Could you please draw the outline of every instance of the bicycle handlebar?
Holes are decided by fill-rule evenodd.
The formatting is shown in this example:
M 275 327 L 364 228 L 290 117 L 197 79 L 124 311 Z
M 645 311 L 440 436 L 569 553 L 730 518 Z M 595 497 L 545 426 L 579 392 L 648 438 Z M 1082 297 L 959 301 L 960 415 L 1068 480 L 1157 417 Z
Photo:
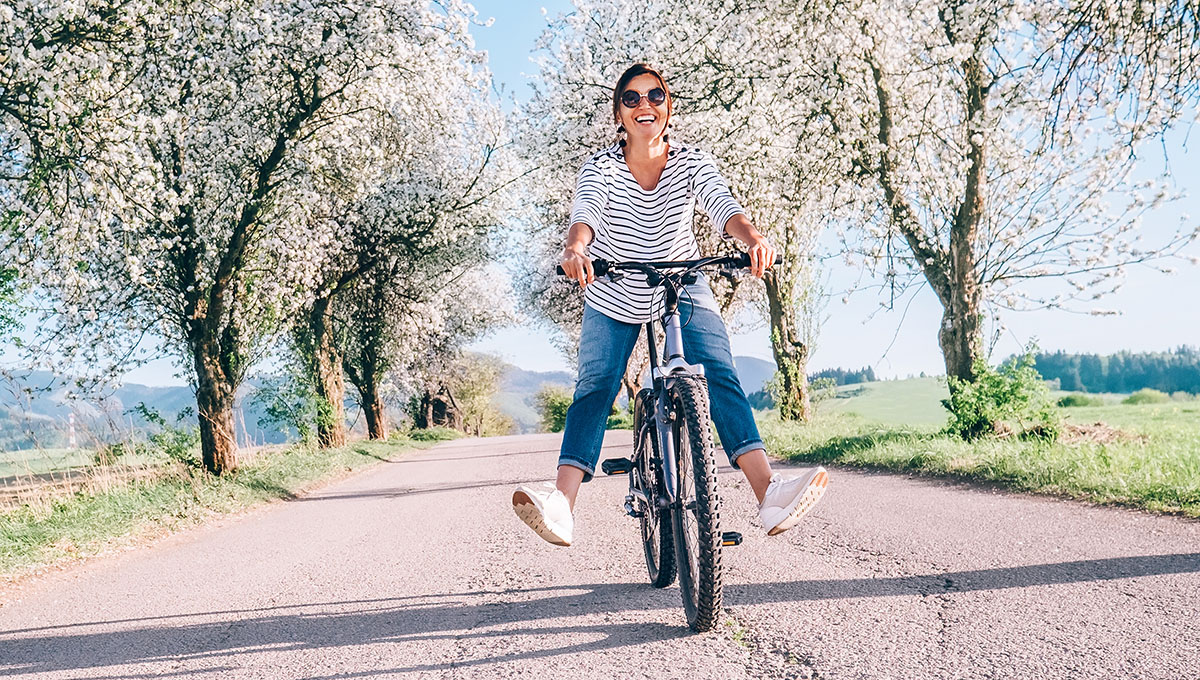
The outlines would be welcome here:
M 681 269 L 688 270 L 706 266 L 719 265 L 735 268 L 747 268 L 751 266 L 749 253 L 740 253 L 733 256 L 703 258 L 696 260 L 639 262 L 613 262 L 600 258 L 592 260 L 593 271 L 595 276 L 599 277 L 608 274 L 611 269 L 629 269 L 640 270 L 648 268 L 659 269 Z M 560 264 L 556 269 L 557 275 L 566 275 Z M 782 256 L 776 256 L 774 264 L 782 264 L 783 260 Z

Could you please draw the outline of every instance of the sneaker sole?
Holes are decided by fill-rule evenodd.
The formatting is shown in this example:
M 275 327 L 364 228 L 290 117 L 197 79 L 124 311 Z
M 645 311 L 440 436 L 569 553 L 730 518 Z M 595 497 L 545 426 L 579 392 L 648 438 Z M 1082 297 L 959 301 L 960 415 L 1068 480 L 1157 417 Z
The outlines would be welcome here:
M 566 547 L 572 544 L 565 540 L 550 528 L 545 522 L 542 514 L 526 493 L 518 491 L 513 494 L 513 505 L 516 515 L 541 538 L 552 544 Z
M 787 518 L 782 521 L 768 532 L 768 536 L 775 536 L 793 527 L 807 512 L 813 508 L 822 497 L 828 484 L 828 476 L 826 471 L 820 471 L 812 480 L 802 496 Z

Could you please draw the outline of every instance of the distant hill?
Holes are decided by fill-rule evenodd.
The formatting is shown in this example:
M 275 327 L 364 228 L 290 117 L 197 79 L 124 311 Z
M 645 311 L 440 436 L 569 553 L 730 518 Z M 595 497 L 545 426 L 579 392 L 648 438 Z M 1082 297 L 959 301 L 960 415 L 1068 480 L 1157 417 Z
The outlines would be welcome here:
M 114 441 L 149 425 L 130 409 L 142 402 L 172 423 L 187 409 L 195 411 L 195 394 L 190 386 L 161 387 L 127 383 L 107 394 L 85 399 L 71 396 L 71 386 L 46 371 L 34 371 L 14 376 L 15 380 L 0 382 L 0 450 L 66 446 L 69 438 L 68 420 L 73 413 L 76 420 L 77 441 L 81 443 L 90 439 Z M 280 443 L 288 438 L 284 432 L 263 430 L 257 423 L 266 413 L 246 397 L 255 391 L 257 383 L 250 380 L 239 392 L 235 410 L 235 424 L 240 444 Z
M 534 403 L 534 397 L 543 385 L 558 385 L 569 389 L 574 387 L 575 375 L 564 371 L 543 372 L 529 371 L 512 365 L 506 365 L 506 371 L 501 381 L 500 390 L 493 398 L 492 402 L 495 407 L 513 419 L 518 433 L 538 432 L 540 427 L 540 418 Z
M 115 439 L 148 425 L 130 409 L 143 402 L 171 422 L 187 409 L 195 409 L 194 390 L 189 386 L 155 387 L 134 383 L 126 383 L 101 399 L 82 400 L 69 397 L 68 386 L 48 372 L 36 371 L 18 376 L 15 382 L 0 382 L 0 450 L 65 446 L 68 438 L 68 417 L 74 413 L 80 440 L 88 431 L 103 439 Z M 537 432 L 541 423 L 533 398 L 541 387 L 548 384 L 573 389 L 576 374 L 565 371 L 537 372 L 507 364 L 498 393 L 492 401 L 498 409 L 513 419 L 518 432 Z M 260 429 L 257 422 L 266 414 L 247 397 L 258 385 L 252 380 L 239 393 L 236 418 L 240 443 L 277 443 L 286 440 L 285 432 Z M 740 355 L 733 360 L 747 394 L 759 391 L 776 370 L 772 362 Z M 352 419 L 357 409 L 348 406 L 347 415 Z
M 762 390 L 767 382 L 771 379 L 776 371 L 775 362 L 746 356 L 735 356 L 734 361 L 736 370 L 743 388 L 746 394 L 751 394 Z

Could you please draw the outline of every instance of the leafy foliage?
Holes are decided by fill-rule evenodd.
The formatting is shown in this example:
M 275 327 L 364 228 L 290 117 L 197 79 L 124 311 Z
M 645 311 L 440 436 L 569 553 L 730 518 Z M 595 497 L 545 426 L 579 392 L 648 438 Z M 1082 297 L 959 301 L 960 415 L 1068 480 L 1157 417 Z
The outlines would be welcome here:
M 19 298 L 17 271 L 14 267 L 0 266 L 0 336 L 2 336 L 19 327 L 18 310 L 17 305 Z
M 544 385 L 536 394 L 534 398 L 536 407 L 541 417 L 541 423 L 544 430 L 550 432 L 560 432 L 564 430 L 567 410 L 573 399 L 571 391 L 564 387 L 553 385 Z
M 200 470 L 203 466 L 199 451 L 200 438 L 197 426 L 182 426 L 184 421 L 195 416 L 194 412 L 186 408 L 178 414 L 175 423 L 170 423 L 155 409 L 148 406 L 142 401 L 129 410 L 134 413 L 159 430 L 148 435 L 150 449 L 180 463 L 190 470 Z M 121 443 L 116 447 L 123 447 Z
M 1124 404 L 1129 404 L 1133 405 L 1144 404 L 1156 404 L 1170 402 L 1170 396 L 1162 391 L 1149 388 L 1145 388 L 1135 392 L 1121 402 Z
M 1057 402 L 1057 406 L 1066 408 L 1073 407 L 1081 407 L 1100 406 L 1104 405 L 1104 401 L 1098 397 L 1095 397 L 1082 394 L 1069 394 L 1060 398 Z
M 942 403 L 952 413 L 945 432 L 967 439 L 975 439 L 988 434 L 1025 436 L 1029 435 L 1052 439 L 1058 436 L 1060 420 L 1049 398 L 1049 390 L 1033 365 L 1032 351 L 1027 353 L 995 370 L 983 358 L 977 358 L 973 367 L 976 375 L 975 382 L 949 377 L 950 397 Z
M 408 435 L 409 439 L 416 441 L 428 442 L 445 441 L 457 439 L 463 437 L 463 433 L 452 428 L 440 427 L 431 427 L 411 430 Z
M 266 413 L 258 419 L 258 426 L 264 429 L 294 430 L 302 443 L 311 443 L 315 434 L 313 426 L 318 416 L 319 401 L 308 382 L 289 373 L 266 378 L 250 400 L 263 409 Z
M 818 402 L 837 397 L 837 384 L 835 377 L 822 377 L 811 381 L 810 386 L 811 396 L 812 402 Z

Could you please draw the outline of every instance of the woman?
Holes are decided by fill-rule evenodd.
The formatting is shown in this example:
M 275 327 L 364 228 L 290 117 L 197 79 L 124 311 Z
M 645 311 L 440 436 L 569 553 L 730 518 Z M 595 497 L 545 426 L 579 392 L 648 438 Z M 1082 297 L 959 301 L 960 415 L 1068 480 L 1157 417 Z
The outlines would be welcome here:
M 591 157 L 580 172 L 562 263 L 563 271 L 584 289 L 585 305 L 581 331 L 578 378 L 573 401 L 567 414 L 556 483 L 519 487 L 512 497 L 515 513 L 549 543 L 566 546 L 573 542 L 573 509 L 580 484 L 591 479 L 599 457 L 607 418 L 642 324 L 662 315 L 662 291 L 648 287 L 644 276 L 630 271 L 619 282 L 593 276 L 591 256 L 617 261 L 690 260 L 701 256 L 692 228 L 695 203 L 699 202 L 723 238 L 735 238 L 747 246 L 753 275 L 760 278 L 773 263 L 777 252 L 756 229 L 729 191 L 711 158 L 695 148 L 671 143 L 667 129 L 673 104 L 661 73 L 645 64 L 634 64 L 621 75 L 613 92 L 613 114 L 619 142 Z M 711 407 L 720 439 L 732 465 L 744 473 L 759 502 L 761 522 L 771 536 L 791 528 L 822 497 L 828 479 L 825 469 L 817 466 L 790 480 L 773 473 L 747 400 L 735 373 L 726 329 L 708 284 L 701 277 L 681 298 L 679 312 L 688 322 L 682 331 L 687 360 L 703 365 L 709 386 Z

